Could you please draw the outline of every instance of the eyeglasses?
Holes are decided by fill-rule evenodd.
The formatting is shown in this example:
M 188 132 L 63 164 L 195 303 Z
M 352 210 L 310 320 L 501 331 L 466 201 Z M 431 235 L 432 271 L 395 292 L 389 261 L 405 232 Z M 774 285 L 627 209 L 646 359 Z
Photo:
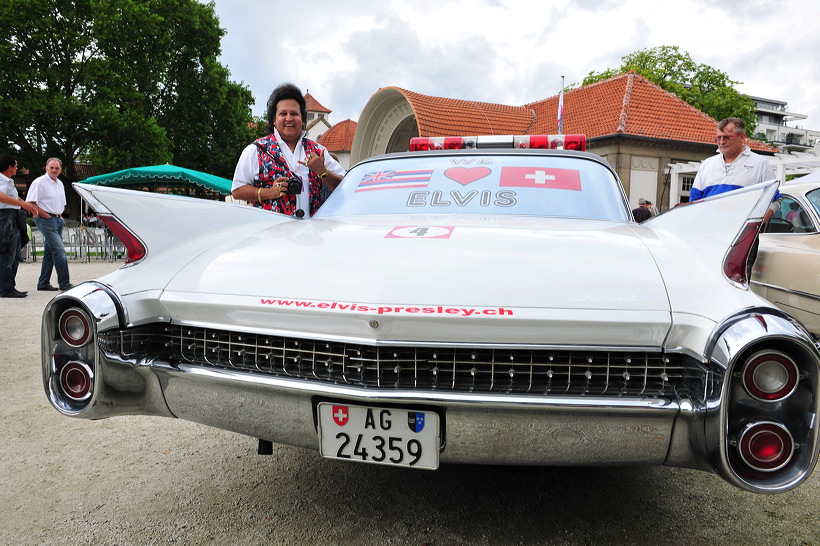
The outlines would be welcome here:
M 715 137 L 714 142 L 719 142 L 724 141 L 728 142 L 735 138 L 739 136 L 739 134 L 735 134 L 730 136 L 720 135 Z

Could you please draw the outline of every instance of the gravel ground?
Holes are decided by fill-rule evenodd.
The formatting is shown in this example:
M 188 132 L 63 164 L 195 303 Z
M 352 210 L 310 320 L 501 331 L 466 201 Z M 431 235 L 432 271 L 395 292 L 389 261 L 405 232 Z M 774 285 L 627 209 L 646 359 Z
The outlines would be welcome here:
M 39 263 L 20 265 L 17 288 L 31 293 L 26 299 L 0 299 L 0 365 L 3 379 L 0 389 L 4 419 L 0 449 L 0 544 L 366 544 L 454 545 L 471 544 L 770 544 L 775 545 L 820 544 L 820 472 L 795 491 L 771 497 L 741 491 L 706 473 L 675 468 L 553 468 L 449 466 L 430 472 L 321 460 L 315 452 L 275 445 L 273 457 L 256 456 L 254 439 L 168 418 L 126 417 L 94 422 L 63 417 L 50 407 L 44 395 L 40 369 L 40 323 L 42 311 L 53 293 L 35 291 Z M 70 263 L 73 283 L 105 274 L 120 263 Z

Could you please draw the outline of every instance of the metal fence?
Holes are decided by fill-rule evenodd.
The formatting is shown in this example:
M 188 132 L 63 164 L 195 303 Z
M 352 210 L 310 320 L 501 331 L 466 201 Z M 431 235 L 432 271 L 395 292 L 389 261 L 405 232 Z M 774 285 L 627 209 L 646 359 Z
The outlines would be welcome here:
M 79 227 L 67 228 L 63 228 L 63 240 L 67 258 L 71 260 L 86 262 L 93 260 L 104 260 L 111 262 L 126 258 L 126 250 L 121 241 L 104 228 Z M 44 240 L 38 229 L 32 227 L 32 235 L 30 241 L 23 250 L 23 258 L 27 263 L 36 262 L 42 258 L 44 250 Z

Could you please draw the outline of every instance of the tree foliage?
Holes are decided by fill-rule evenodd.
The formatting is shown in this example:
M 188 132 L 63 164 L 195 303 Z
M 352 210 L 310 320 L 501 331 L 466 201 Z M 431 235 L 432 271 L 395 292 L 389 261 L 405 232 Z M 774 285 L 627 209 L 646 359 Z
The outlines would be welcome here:
M 48 156 L 62 157 L 68 179 L 74 180 L 73 163 L 78 159 L 89 161 L 104 172 L 137 166 L 168 163 L 230 177 L 241 149 L 253 138 L 251 110 L 252 94 L 244 85 L 232 82 L 228 70 L 217 61 L 224 32 L 219 26 L 212 4 L 202 4 L 195 0 L 4 0 L 0 5 L 0 24 L 5 30 L 0 46 L 5 68 L 0 79 L 0 130 L 6 140 L 4 144 L 28 166 L 43 165 Z
M 753 100 L 736 90 L 734 86 L 742 82 L 732 81 L 727 74 L 707 65 L 695 63 L 687 52 L 680 52 L 677 46 L 663 46 L 638 51 L 622 57 L 621 67 L 607 69 L 602 72 L 590 72 L 583 82 L 584 85 L 612 77 L 632 70 L 664 89 L 676 95 L 686 102 L 718 120 L 728 117 L 739 117 L 745 121 L 748 135 L 753 135 L 756 124 L 755 106 Z

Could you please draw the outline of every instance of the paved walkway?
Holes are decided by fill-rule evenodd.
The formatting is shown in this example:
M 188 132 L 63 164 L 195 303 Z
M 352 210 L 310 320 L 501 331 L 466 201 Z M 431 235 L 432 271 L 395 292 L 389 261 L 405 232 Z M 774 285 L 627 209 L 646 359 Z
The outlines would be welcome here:
M 14 331 L 19 325 L 18 321 L 21 314 L 33 314 L 40 315 L 48 302 L 59 292 L 39 291 L 36 288 L 41 269 L 41 261 L 29 263 L 22 262 L 19 266 L 16 282 L 17 290 L 29 292 L 27 298 L 0 298 L 0 332 Z M 72 284 L 99 277 L 115 270 L 123 265 L 123 261 L 110 262 L 103 260 L 95 260 L 84 262 L 69 260 L 68 265 Z M 51 284 L 57 286 L 56 272 L 52 272 Z

